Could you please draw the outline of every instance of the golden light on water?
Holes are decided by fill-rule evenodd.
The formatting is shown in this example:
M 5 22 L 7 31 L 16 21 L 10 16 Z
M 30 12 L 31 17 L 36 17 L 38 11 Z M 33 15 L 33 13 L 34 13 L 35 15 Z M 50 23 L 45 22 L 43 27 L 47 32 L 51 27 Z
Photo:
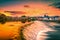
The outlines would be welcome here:
M 13 36 L 18 34 L 18 28 L 22 26 L 23 25 L 19 22 L 8 22 L 4 24 L 0 24 L 0 38 L 1 38 L 5 39 L 3 38 L 7 39 L 5 38 L 10 38 L 15 37 Z M 3 35 L 2 36 L 2 34 L 3 34 Z

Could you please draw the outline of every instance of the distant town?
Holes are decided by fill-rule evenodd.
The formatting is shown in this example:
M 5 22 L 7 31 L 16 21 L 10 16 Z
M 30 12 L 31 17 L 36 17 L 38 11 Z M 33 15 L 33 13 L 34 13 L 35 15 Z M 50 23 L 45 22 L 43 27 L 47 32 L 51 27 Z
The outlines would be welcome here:
M 22 19 L 28 19 L 33 20 L 31 19 L 40 20 L 60 20 L 60 16 L 49 16 L 45 14 L 44 16 L 27 16 L 23 15 L 20 17 L 15 17 L 7 16 L 8 19 L 9 17 L 9 19 L 18 21 Z

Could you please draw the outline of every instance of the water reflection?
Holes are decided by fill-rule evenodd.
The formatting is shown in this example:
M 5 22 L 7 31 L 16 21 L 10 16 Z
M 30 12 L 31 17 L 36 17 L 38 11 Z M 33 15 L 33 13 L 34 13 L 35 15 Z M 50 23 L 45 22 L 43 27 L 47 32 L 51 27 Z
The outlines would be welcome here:
M 48 31 L 48 32 L 45 32 L 45 34 L 48 34 L 48 35 L 44 35 L 43 33 L 42 37 L 48 37 L 44 39 L 40 39 L 40 40 L 60 40 L 60 32 L 59 31 L 60 31 L 60 25 L 58 25 L 58 23 L 50 22 L 49 25 L 53 26 L 54 27 L 54 30 L 56 30 L 56 31 L 48 31 L 49 28 L 48 28 L 48 26 L 45 25 L 45 24 L 39 21 L 38 22 L 35 21 L 33 25 L 29 26 L 26 28 L 27 29 L 26 32 L 24 31 L 26 35 L 26 36 L 30 37 L 33 40 L 33 39 L 36 40 L 36 37 L 38 35 L 38 33 L 40 31 L 40 29 L 43 29 L 44 28 L 45 29 L 45 31 Z M 3 24 L 0 24 L 0 39 L 2 38 L 3 39 L 5 40 L 5 39 L 8 39 L 9 38 L 9 40 L 13 40 L 13 38 L 16 38 L 17 39 L 17 36 L 19 36 L 18 34 L 19 34 L 19 32 L 22 25 L 24 25 L 25 23 L 24 24 L 20 22 L 7 22 Z M 28 23 L 26 23 L 27 25 Z M 34 34 L 36 34 L 35 36 Z M 48 22 L 47 22 L 48 23 Z M 44 25 L 43 25 L 44 24 Z M 44 27 L 43 26 L 44 26 Z M 42 30 L 41 30 L 42 31 Z M 31 34 L 30 33 L 31 33 Z M 3 35 L 2 35 L 3 34 Z M 29 34 L 30 34 L 30 35 Z M 40 35 L 41 36 L 41 35 Z M 12 38 L 12 39 L 11 39 Z
M 55 25 L 54 28 L 56 31 L 47 32 L 48 36 L 46 37 L 50 37 L 45 40 L 60 40 L 60 26 L 59 25 Z
M 20 22 L 7 22 L 3 24 L 0 24 L 0 40 L 12 40 L 17 37 L 19 36 L 19 29 L 23 24 Z

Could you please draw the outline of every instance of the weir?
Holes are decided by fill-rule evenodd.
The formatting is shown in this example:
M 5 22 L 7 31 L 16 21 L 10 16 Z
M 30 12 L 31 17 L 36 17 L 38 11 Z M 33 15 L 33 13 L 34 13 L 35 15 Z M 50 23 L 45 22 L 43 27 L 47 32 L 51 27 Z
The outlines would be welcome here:
M 43 40 L 47 38 L 50 38 L 46 36 L 49 35 L 45 33 L 47 32 L 52 31 L 55 31 L 53 29 L 48 26 L 44 24 L 44 22 L 39 21 L 35 21 L 34 23 L 24 29 L 23 32 L 24 38 L 27 40 Z

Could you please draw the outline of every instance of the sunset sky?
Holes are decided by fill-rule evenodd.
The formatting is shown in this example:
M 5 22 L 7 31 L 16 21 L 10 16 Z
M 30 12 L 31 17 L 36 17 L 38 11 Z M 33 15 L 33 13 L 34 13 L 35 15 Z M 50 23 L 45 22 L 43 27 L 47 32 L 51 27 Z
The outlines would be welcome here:
M 42 16 L 47 13 L 47 15 L 49 15 L 49 16 L 57 16 L 57 15 L 60 16 L 60 0 L 0 0 L 0 13 L 2 13 L 8 16 L 21 16 L 21 15 L 26 15 L 26 16 Z M 0 24 L 0 38 L 4 39 L 3 38 L 10 38 L 10 37 L 15 37 L 16 38 L 15 36 L 18 35 L 18 28 L 20 32 L 20 28 L 22 28 L 23 27 L 23 25 L 26 25 L 26 24 L 24 24 L 19 21 L 19 22 L 7 22 L 5 24 Z M 41 22 L 39 23 L 39 22 L 36 23 L 36 22 L 35 23 L 37 24 L 38 23 L 38 25 L 36 25 L 40 27 L 39 25 L 41 25 L 41 24 L 40 24 Z M 58 3 L 59 5 L 55 5 L 55 3 Z M 42 28 L 43 26 L 45 27 L 42 22 Z M 58 2 L 59 2 L 59 3 Z M 8 12 L 7 11 L 8 11 Z M 35 25 L 35 24 L 34 25 Z M 53 25 L 53 24 L 52 24 Z M 32 27 L 31 28 L 32 28 Z
M 51 5 L 53 6 L 50 6 L 52 3 L 59 2 L 59 0 L 0 0 L 0 9 L 4 10 L 5 11 L 20 11 L 25 13 L 19 14 L 14 13 L 17 15 L 22 15 L 33 16 L 37 16 L 44 15 L 46 13 L 51 16 L 54 15 L 59 15 L 60 17 L 60 9 L 55 7 L 56 6 Z M 6 14 L 8 14 L 7 12 Z

